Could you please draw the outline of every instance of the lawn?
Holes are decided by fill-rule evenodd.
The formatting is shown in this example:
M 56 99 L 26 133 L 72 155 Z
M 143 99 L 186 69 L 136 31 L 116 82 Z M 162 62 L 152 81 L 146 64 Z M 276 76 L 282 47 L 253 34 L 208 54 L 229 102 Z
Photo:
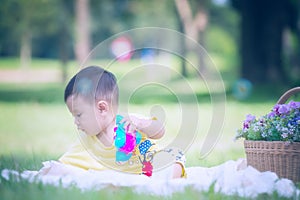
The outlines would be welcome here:
M 0 138 L 1 144 L 0 155 L 0 170 L 5 168 L 14 169 L 18 171 L 28 170 L 37 170 L 42 166 L 42 162 L 47 160 L 56 159 L 77 139 L 77 132 L 73 124 L 72 118 L 63 104 L 36 103 L 32 102 L 20 103 L 13 103 L 1 102 L 0 109 L 2 113 L 0 120 Z M 223 130 L 221 135 L 213 150 L 204 158 L 200 158 L 200 154 L 201 134 L 186 153 L 187 157 L 187 167 L 192 166 L 212 166 L 217 165 L 229 160 L 235 160 L 245 156 L 242 145 L 242 141 L 234 141 L 235 130 L 241 126 L 241 122 L 245 115 L 250 112 L 257 114 L 262 114 L 268 111 L 267 107 L 272 107 L 271 102 L 264 105 L 259 103 L 251 104 L 247 104 L 236 102 L 227 102 L 226 109 L 226 118 Z M 147 199 L 159 199 L 159 197 L 136 194 L 127 188 L 116 188 L 107 190 L 83 192 L 75 188 L 64 189 L 38 183 L 34 184 L 23 181 L 20 183 L 13 182 L 8 182 L 1 178 L 0 181 L 0 195 L 1 199 L 61 199 L 69 198 L 76 199 L 136 199 L 140 198 Z M 200 193 L 192 189 L 188 189 L 183 193 L 174 194 L 171 199 L 240 199 L 240 197 L 222 195 L 211 190 L 207 192 Z M 260 195 L 261 199 L 269 198 L 272 199 L 278 199 L 275 193 L 273 196 Z M 168 122 L 167 130 L 172 129 L 172 124 Z M 173 138 L 172 132 L 167 131 L 167 136 Z M 172 110 L 174 106 L 168 104 L 168 109 Z M 203 110 L 203 116 L 208 111 Z M 204 106 L 209 107 L 209 105 Z
M 15 103 L 1 102 L 0 105 L 1 114 L 0 119 L 0 138 L 1 144 L 0 155 L 12 155 L 27 154 L 33 156 L 30 154 L 41 155 L 48 155 L 54 158 L 64 152 L 77 138 L 77 131 L 74 126 L 72 117 L 68 112 L 66 106 L 62 104 L 39 103 L 31 102 Z M 193 161 L 188 161 L 188 165 L 198 165 L 205 160 L 207 166 L 221 163 L 229 159 L 236 159 L 243 156 L 242 146 L 241 141 L 233 141 L 236 129 L 240 127 L 244 117 L 249 111 L 254 112 L 259 114 L 269 110 L 260 104 L 246 104 L 234 102 L 228 102 L 226 106 L 226 118 L 223 130 L 214 149 L 207 158 L 198 160 L 194 154 L 200 151 L 199 145 L 206 136 L 204 133 L 197 133 L 197 137 L 187 154 Z M 169 119 L 166 123 L 166 138 L 172 138 L 176 136 L 176 130 L 180 127 L 176 127 L 174 121 L 181 116 L 171 115 L 175 120 Z M 210 123 L 205 116 L 209 115 L 209 104 L 203 104 L 201 111 L 201 116 L 199 118 L 201 129 L 208 129 L 207 125 Z M 147 105 L 140 106 L 136 105 L 130 107 L 133 111 L 138 110 L 142 113 L 148 113 Z M 174 112 L 177 106 L 170 104 L 163 107 L 166 113 Z M 166 142 L 164 138 L 161 143 Z M 222 152 L 227 153 L 221 156 Z M 268 106 L 271 107 L 271 102 Z
M 147 115 L 152 112 L 162 116 L 166 125 L 166 137 L 160 141 L 162 146 L 178 136 L 180 123 L 189 123 L 189 118 L 182 118 L 182 107 L 193 110 L 198 109 L 198 128 L 194 131 L 185 133 L 195 137 L 190 147 L 186 149 L 187 167 L 194 166 L 204 166 L 208 167 L 220 164 L 226 161 L 245 157 L 242 141 L 234 141 L 235 131 L 241 127 L 243 120 L 247 114 L 262 115 L 270 110 L 285 87 L 278 88 L 274 91 L 271 86 L 255 87 L 251 96 L 244 100 L 237 100 L 231 94 L 230 84 L 234 82 L 234 77 L 227 77 L 229 69 L 222 69 L 221 73 L 226 75 L 225 83 L 226 87 L 225 120 L 217 122 L 223 127 L 221 133 L 214 135 L 207 135 L 207 129 L 217 124 L 211 124 L 212 115 L 217 115 L 222 113 L 212 113 L 212 107 L 207 89 L 197 77 L 192 77 L 183 80 L 171 74 L 168 82 L 163 82 L 164 87 L 158 87 L 163 84 L 147 85 L 138 88 L 134 81 L 122 82 L 121 90 L 125 92 L 120 101 L 120 109 Z M 58 83 L 30 84 L 14 84 L 0 83 L 0 90 L 0 170 L 7 168 L 19 171 L 28 170 L 39 170 L 42 162 L 51 159 L 56 159 L 63 153 L 77 140 L 77 132 L 72 118 L 63 102 L 63 94 L 64 84 Z M 19 183 L 6 181 L 0 177 L 0 199 L 63 199 L 67 198 L 78 199 L 136 199 L 140 198 L 149 199 L 155 197 L 135 194 L 129 188 L 116 188 L 111 190 L 95 191 L 82 193 L 76 188 L 63 189 L 39 184 L 32 184 L 25 181 Z M 175 194 L 172 199 L 192 198 L 211 199 L 241 199 L 238 197 L 231 197 L 216 193 L 211 190 L 200 194 L 192 189 L 188 189 L 182 194 Z M 196 98 L 196 102 L 189 102 L 190 96 L 183 90 L 177 90 L 187 80 Z M 201 155 L 203 141 L 211 136 L 215 145 L 206 150 L 209 154 Z M 0 70 L 5 65 L 16 65 L 16 60 L 8 60 L 0 61 Z M 44 62 L 48 69 L 52 66 L 60 67 L 56 61 L 49 60 Z M 115 70 L 118 77 L 127 80 L 124 76 L 125 68 Z M 272 197 L 261 195 L 261 199 L 269 198 L 278 199 L 275 193 Z M 77 69 L 72 68 L 69 72 L 70 76 Z M 34 62 L 43 63 L 42 59 Z M 182 98 L 180 103 L 177 97 Z M 135 91 L 130 93 L 131 88 Z M 40 67 L 35 63 L 36 68 Z M 13 67 L 6 67 L 13 70 Z M 130 62 L 125 65 L 130 66 Z M 156 95 L 152 95 L 155 91 Z

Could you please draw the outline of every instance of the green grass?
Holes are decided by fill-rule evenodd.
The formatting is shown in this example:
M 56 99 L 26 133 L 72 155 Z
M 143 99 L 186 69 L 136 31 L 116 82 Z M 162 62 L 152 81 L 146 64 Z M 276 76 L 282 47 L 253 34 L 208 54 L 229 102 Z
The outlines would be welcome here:
M 57 155 L 64 152 L 76 139 L 77 132 L 73 124 L 73 120 L 65 105 L 61 104 L 29 102 L 18 103 L 0 102 L 0 109 L 2 114 L 0 116 L 0 138 L 1 144 L 0 155 L 6 155 L 12 153 L 43 153 Z M 226 106 L 226 119 L 224 123 L 223 131 L 215 148 L 211 154 L 216 154 L 216 156 L 208 156 L 207 160 L 216 160 L 212 163 L 207 163 L 206 166 L 220 163 L 229 159 L 235 159 L 243 156 L 242 141 L 233 141 L 236 129 L 240 127 L 246 114 L 250 112 L 257 115 L 261 115 L 269 110 L 273 104 L 267 103 L 263 105 L 259 104 L 247 104 L 235 102 L 228 102 Z M 206 136 L 206 132 L 210 124 L 210 117 L 211 113 L 210 104 L 201 103 L 199 109 L 201 113 L 199 117 L 200 126 L 200 130 L 194 143 L 189 150 L 194 152 L 200 152 L 200 144 Z M 166 140 L 174 138 L 179 130 L 180 126 L 173 123 L 181 118 L 181 114 L 177 104 L 169 104 L 163 106 L 164 111 L 168 117 L 166 124 Z M 147 115 L 150 111 L 151 105 L 130 105 L 129 110 L 133 112 L 138 112 Z M 191 156 L 194 164 L 201 164 L 202 161 L 197 159 L 201 156 Z M 224 150 L 229 151 L 229 155 L 220 155 Z
M 243 198 L 236 196 L 226 196 L 222 194 L 217 193 L 212 190 L 205 192 L 200 193 L 194 189 L 188 188 L 182 193 L 176 193 L 171 196 L 165 197 L 141 194 L 134 193 L 131 189 L 122 187 L 118 188 L 114 187 L 114 188 L 109 187 L 105 189 L 98 191 L 93 191 L 83 192 L 75 188 L 69 188 L 65 189 L 60 187 L 56 187 L 37 183 L 29 183 L 23 180 L 21 183 L 10 185 L 13 183 L 9 182 L 3 181 L 3 183 L 5 190 L 1 191 L 1 187 L 0 189 L 1 195 L 4 200 L 9 199 L 9 200 L 20 199 L 29 199 L 33 200 L 38 199 L 88 199 L 86 200 L 93 199 L 143 199 L 147 200 L 160 199 L 170 199 L 174 200 L 189 199 L 199 199 L 208 200 L 212 199 L 219 200 L 242 200 L 247 198 Z M 282 200 L 287 198 L 278 197 L 275 193 L 273 196 L 269 195 L 260 195 L 255 199 L 260 199 L 262 200 L 267 199 Z M 26 191 L 26 193 L 17 193 L 14 191 L 19 191 L 21 190 Z
M 24 199 L 36 200 L 43 199 L 102 199 L 130 199 L 138 197 L 144 199 L 146 195 L 140 195 L 133 193 L 130 189 L 126 188 L 110 188 L 99 191 L 93 191 L 83 192 L 77 188 L 71 187 L 67 188 L 57 187 L 49 185 L 44 185 L 40 183 L 30 183 L 26 181 L 22 181 L 17 183 L 13 181 L 6 181 L 2 178 L 1 181 L 2 187 L 0 187 L 1 199 L 5 200 Z M 15 191 L 27 191 L 23 193 Z M 147 199 L 154 198 L 149 196 Z
M 160 199 L 203 199 L 230 200 L 234 199 L 241 200 L 245 200 L 249 198 L 244 198 L 234 195 L 226 195 L 214 191 L 213 184 L 208 191 L 200 192 L 194 188 L 188 187 L 182 192 L 178 192 L 168 196 L 156 196 L 148 194 L 144 194 L 136 193 L 129 188 L 125 187 L 117 187 L 109 186 L 101 190 L 96 190 L 82 191 L 75 187 L 71 187 L 65 188 L 61 186 L 59 187 L 44 184 L 37 182 L 32 183 L 26 180 L 17 181 L 16 179 L 12 178 L 8 181 L 0 176 L 0 200 L 17 200 L 22 199 L 27 200 L 44 199 L 42 200 L 59 199 L 71 199 L 75 200 L 88 199 L 92 200 L 101 199 L 143 199 L 147 200 Z M 0 170 L 4 166 L 10 169 L 16 167 L 21 170 L 22 168 L 20 164 L 24 166 L 26 165 L 32 169 L 38 169 L 42 159 L 29 158 L 28 160 L 21 158 L 17 159 L 12 157 L 8 158 L 6 157 L 0 157 L 1 165 Z M 272 195 L 264 194 L 258 195 L 256 199 L 262 199 L 260 200 L 268 199 L 281 200 L 288 199 L 279 196 L 275 191 Z M 16 165 L 12 165 L 13 162 Z M 297 188 L 300 188 L 299 184 Z
M 52 104 L 42 104 L 33 102 L 31 103 L 0 103 L 0 108 L 1 112 L 0 119 L 0 139 L 1 147 L 0 154 L 19 153 L 45 153 L 57 155 L 67 149 L 69 141 L 72 142 L 76 137 L 76 133 L 71 116 L 63 104 L 58 105 Z
M 179 199 L 177 200 L 186 199 L 210 199 L 223 200 L 242 199 L 246 199 L 236 196 L 226 196 L 215 192 L 211 189 L 210 191 L 200 193 L 194 189 L 188 187 L 184 192 L 180 193 L 176 193 L 170 196 L 157 196 L 141 194 L 134 193 L 130 188 L 122 187 L 108 187 L 102 190 L 98 191 L 89 191 L 83 192 L 76 188 L 72 187 L 67 188 L 57 187 L 49 185 L 44 185 L 40 183 L 30 183 L 26 181 L 22 181 L 17 183 L 13 181 L 7 181 L 0 178 L 2 187 L 0 187 L 0 193 L 3 200 L 28 199 L 32 200 L 39 199 L 88 199 L 86 200 L 93 199 L 142 199 L 146 200 L 161 199 Z M 284 199 L 282 198 L 278 198 L 275 194 L 273 197 L 268 195 L 260 195 L 257 199 Z M 27 191 L 23 193 L 15 191 Z
M 45 59 L 33 58 L 30 64 L 30 68 L 33 69 L 59 69 L 61 68 L 61 64 L 56 60 L 52 59 Z M 20 64 L 20 59 L 16 57 L 1 57 L 0 64 L 0 69 L 19 69 L 21 65 Z M 72 61 L 67 65 L 70 66 L 77 66 L 76 62 Z
M 61 84 L 49 84 L 44 84 L 0 84 L 0 101 L 5 102 L 11 102 L 9 103 L 16 102 L 29 102 L 50 103 L 62 103 L 63 101 L 64 86 Z
M 27 200 L 44 199 L 42 200 L 59 199 L 71 199 L 75 200 L 88 199 L 92 200 L 101 199 L 152 199 L 203 199 L 230 200 L 235 199 L 240 200 L 245 200 L 249 198 L 244 198 L 234 195 L 225 195 L 214 191 L 213 184 L 208 191 L 200 192 L 194 188 L 188 187 L 182 192 L 175 193 L 170 196 L 155 196 L 148 194 L 139 194 L 126 187 L 117 187 L 109 186 L 101 190 L 96 190 L 82 191 L 75 187 L 71 187 L 65 188 L 61 186 L 59 187 L 44 184 L 37 182 L 31 183 L 26 180 L 17 181 L 16 179 L 12 178 L 8 181 L 0 176 L 0 200 L 17 200 L 22 199 Z M 34 170 L 38 170 L 40 168 L 40 164 L 46 157 L 7 157 L 0 156 L 0 169 L 7 168 L 22 171 L 27 168 Z M 255 199 L 260 199 L 262 200 L 267 199 L 282 200 L 288 198 L 279 197 L 277 193 L 271 194 L 273 195 L 261 194 Z M 298 185 L 299 189 L 300 185 Z
M 186 79 L 181 79 L 175 74 L 171 74 L 167 82 L 162 82 L 166 86 L 174 89 L 174 93 L 154 85 L 139 87 L 131 73 L 128 80 L 123 74 L 141 63 L 135 61 L 126 63 L 122 63 L 122 67 L 114 66 L 119 64 L 114 62 L 110 68 L 121 81 L 121 92 L 120 107 L 129 111 L 147 115 L 153 111 L 154 105 L 160 105 L 164 111 L 157 113 L 166 115 L 166 135 L 160 144 L 164 145 L 176 137 L 180 127 L 180 120 L 190 120 L 181 118 L 181 113 L 178 104 L 178 95 L 191 110 L 199 106 L 199 120 L 200 125 L 195 140 L 187 152 L 187 167 L 194 166 L 203 166 L 208 167 L 217 165 L 229 160 L 235 160 L 245 156 L 242 141 L 233 141 L 236 129 L 240 128 L 245 117 L 249 113 L 259 116 L 268 112 L 282 93 L 287 89 L 283 86 L 276 87 L 272 86 L 254 87 L 252 95 L 242 101 L 238 101 L 232 97 L 230 88 L 234 80 L 230 73 L 232 69 L 224 67 L 220 69 L 225 79 L 227 100 L 226 105 L 225 120 L 223 126 L 223 130 L 210 153 L 204 157 L 200 155 L 203 140 L 209 137 L 206 134 L 211 122 L 212 112 L 210 97 L 204 84 L 197 76 L 191 76 Z M 7 168 L 19 171 L 40 169 L 43 161 L 59 158 L 77 139 L 77 132 L 72 118 L 63 102 L 63 96 L 64 84 L 58 83 L 30 84 L 10 84 L 0 83 L 0 170 Z M 136 194 L 127 188 L 114 188 L 98 191 L 83 192 L 73 187 L 68 189 L 35 183 L 7 181 L 0 177 L 0 199 L 76 199 L 161 199 L 161 197 L 155 197 L 148 195 Z M 222 195 L 211 190 L 200 193 L 188 187 L 185 192 L 176 194 L 166 199 L 242 199 L 239 197 Z M 59 69 L 60 65 L 57 61 L 33 59 L 32 69 L 52 68 Z M 0 59 L 0 69 L 18 69 L 18 59 Z M 192 89 L 193 95 L 180 87 L 185 81 L 189 82 Z M 69 76 L 73 75 L 77 70 L 75 62 L 69 64 Z M 276 194 L 271 195 L 262 195 L 257 199 L 281 199 Z M 140 71 L 140 80 L 149 75 L 147 71 Z M 194 94 L 197 99 L 196 105 L 190 99 Z M 153 73 L 160 80 L 165 76 Z M 175 62 L 174 69 L 179 70 Z M 193 134 L 187 129 L 186 134 Z

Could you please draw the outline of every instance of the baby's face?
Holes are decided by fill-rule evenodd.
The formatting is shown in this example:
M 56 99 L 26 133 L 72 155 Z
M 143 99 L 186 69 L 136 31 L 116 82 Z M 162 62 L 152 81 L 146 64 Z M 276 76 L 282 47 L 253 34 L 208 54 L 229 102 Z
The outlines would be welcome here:
M 99 134 L 103 129 L 103 121 L 99 115 L 98 114 L 98 110 L 94 103 L 91 103 L 86 100 L 79 95 L 77 96 L 72 95 L 68 98 L 66 103 L 69 110 L 73 116 L 74 118 L 74 122 L 77 127 L 77 129 L 82 131 L 86 133 L 87 135 L 94 136 Z

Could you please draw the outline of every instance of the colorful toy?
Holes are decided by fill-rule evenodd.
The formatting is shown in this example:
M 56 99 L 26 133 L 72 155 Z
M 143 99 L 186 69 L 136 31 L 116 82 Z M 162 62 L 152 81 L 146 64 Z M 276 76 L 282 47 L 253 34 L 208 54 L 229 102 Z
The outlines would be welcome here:
M 129 132 L 129 127 L 124 127 L 124 123 L 121 123 L 121 122 L 123 118 L 122 116 L 118 115 L 116 119 L 116 123 L 117 127 L 116 126 L 114 130 L 116 134 L 115 136 L 115 140 L 114 142 L 117 149 L 116 154 L 116 162 L 119 163 L 127 161 L 131 158 L 134 153 L 138 150 L 140 154 L 139 157 L 140 161 L 142 165 L 142 174 L 143 174 L 149 177 L 152 176 L 153 167 L 152 165 L 152 161 L 153 157 L 151 152 L 148 152 L 149 148 L 153 145 L 150 140 L 146 140 L 142 142 L 141 141 L 142 137 L 141 133 L 135 130 L 133 133 Z
M 126 127 L 126 131 L 124 128 L 124 123 L 120 123 L 120 122 L 123 118 L 122 116 L 118 115 L 116 119 L 116 123 L 117 127 L 116 126 L 114 130 L 116 134 L 115 138 L 115 142 L 114 142 L 117 149 L 116 156 L 116 161 L 119 162 L 123 162 L 129 160 L 134 152 L 136 147 L 141 141 L 142 136 L 139 132 L 135 130 L 135 131 L 131 133 L 128 129 L 130 127 Z

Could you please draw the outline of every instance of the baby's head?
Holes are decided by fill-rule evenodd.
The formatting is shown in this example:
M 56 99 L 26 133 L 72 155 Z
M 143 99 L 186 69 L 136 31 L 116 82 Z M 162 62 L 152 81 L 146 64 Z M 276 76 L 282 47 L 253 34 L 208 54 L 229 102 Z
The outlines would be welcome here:
M 91 66 L 85 68 L 80 71 L 70 80 L 65 89 L 64 99 L 70 111 L 75 119 L 75 123 L 79 129 L 83 131 L 89 135 L 96 135 L 105 129 L 114 118 L 116 112 L 118 107 L 118 100 L 119 92 L 116 79 L 112 73 L 107 71 L 102 68 L 95 66 Z
M 110 72 L 100 67 L 96 66 L 90 66 L 83 69 L 73 76 L 66 87 L 64 97 L 65 102 L 67 102 L 68 97 L 73 96 L 80 96 L 91 103 L 100 100 L 104 100 L 115 106 L 118 104 L 118 97 L 119 93 L 116 79 L 114 75 Z

